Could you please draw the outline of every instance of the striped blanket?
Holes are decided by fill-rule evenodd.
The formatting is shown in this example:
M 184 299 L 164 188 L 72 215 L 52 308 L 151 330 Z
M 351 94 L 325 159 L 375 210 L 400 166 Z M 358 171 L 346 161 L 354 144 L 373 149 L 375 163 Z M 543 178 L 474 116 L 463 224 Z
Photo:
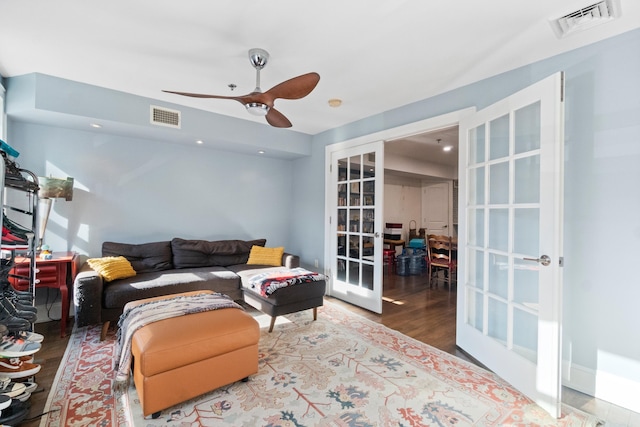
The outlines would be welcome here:
M 278 289 L 289 286 L 317 281 L 327 280 L 325 275 L 310 271 L 300 267 L 298 268 L 288 269 L 284 268 L 258 274 L 249 278 L 248 283 L 250 288 L 259 292 L 262 296 L 267 297 Z
M 131 341 L 135 332 L 142 327 L 153 322 L 173 317 L 226 308 L 236 308 L 244 310 L 241 306 L 234 302 L 229 296 L 219 293 L 207 293 L 187 296 L 181 295 L 170 298 L 145 303 L 126 309 L 120 317 L 118 324 L 116 355 L 116 379 L 114 385 L 118 386 L 127 383 L 131 367 L 132 356 L 131 351 Z

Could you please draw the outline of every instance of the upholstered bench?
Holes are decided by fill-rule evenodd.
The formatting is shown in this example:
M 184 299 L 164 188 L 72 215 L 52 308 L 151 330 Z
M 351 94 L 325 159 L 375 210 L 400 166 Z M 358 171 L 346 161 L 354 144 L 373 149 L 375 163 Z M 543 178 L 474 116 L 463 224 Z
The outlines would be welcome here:
M 317 320 L 317 308 L 323 305 L 323 300 L 326 288 L 326 280 L 321 280 L 298 284 L 281 288 L 276 290 L 268 296 L 263 296 L 258 290 L 253 288 L 249 285 L 251 277 L 257 272 L 249 270 L 239 271 L 238 272 L 242 279 L 243 300 L 248 304 L 271 317 L 269 332 L 273 330 L 277 316 L 284 315 L 308 309 L 313 309 L 313 319 Z
M 244 379 L 258 371 L 258 344 L 260 333 L 258 322 L 250 315 L 244 311 L 236 308 L 225 308 L 168 318 L 148 324 L 139 329 L 133 334 L 131 346 L 133 357 L 133 378 L 145 417 L 149 415 L 158 416 L 160 411 L 220 387 Z M 127 309 L 143 303 L 177 296 L 169 295 L 127 303 Z M 178 295 L 191 295 L 201 293 L 213 293 L 210 291 L 194 291 Z

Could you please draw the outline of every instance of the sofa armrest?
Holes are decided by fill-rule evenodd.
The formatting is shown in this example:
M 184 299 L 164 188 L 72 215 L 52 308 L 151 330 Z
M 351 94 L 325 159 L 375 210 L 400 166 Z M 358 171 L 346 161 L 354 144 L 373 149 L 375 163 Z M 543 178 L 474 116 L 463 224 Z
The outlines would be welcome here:
M 296 268 L 300 266 L 300 260 L 299 256 L 287 253 L 283 253 L 282 265 L 285 267 L 290 269 L 292 268 Z
M 103 278 L 85 262 L 80 269 L 74 280 L 73 291 L 75 318 L 76 326 L 80 327 L 89 325 L 102 323 L 101 318 L 103 290 Z

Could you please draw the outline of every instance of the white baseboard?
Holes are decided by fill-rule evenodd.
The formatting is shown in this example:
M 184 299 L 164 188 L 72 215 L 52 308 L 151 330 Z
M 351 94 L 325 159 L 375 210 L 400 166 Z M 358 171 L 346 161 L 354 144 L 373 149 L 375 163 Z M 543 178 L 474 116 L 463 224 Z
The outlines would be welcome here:
M 570 364 L 566 359 L 563 364 L 563 385 L 586 394 L 635 412 L 640 412 L 640 383 L 628 379 L 611 373 L 595 370 L 574 364 Z

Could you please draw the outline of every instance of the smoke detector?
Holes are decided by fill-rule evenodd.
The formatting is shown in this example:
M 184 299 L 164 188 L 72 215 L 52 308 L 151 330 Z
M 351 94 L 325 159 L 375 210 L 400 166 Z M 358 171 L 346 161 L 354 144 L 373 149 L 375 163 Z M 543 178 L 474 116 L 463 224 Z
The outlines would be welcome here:
M 550 21 L 551 26 L 558 38 L 562 38 L 573 33 L 585 30 L 604 23 L 612 21 L 620 16 L 620 0 L 604 0 L 599 2 L 575 11 L 556 19 Z

